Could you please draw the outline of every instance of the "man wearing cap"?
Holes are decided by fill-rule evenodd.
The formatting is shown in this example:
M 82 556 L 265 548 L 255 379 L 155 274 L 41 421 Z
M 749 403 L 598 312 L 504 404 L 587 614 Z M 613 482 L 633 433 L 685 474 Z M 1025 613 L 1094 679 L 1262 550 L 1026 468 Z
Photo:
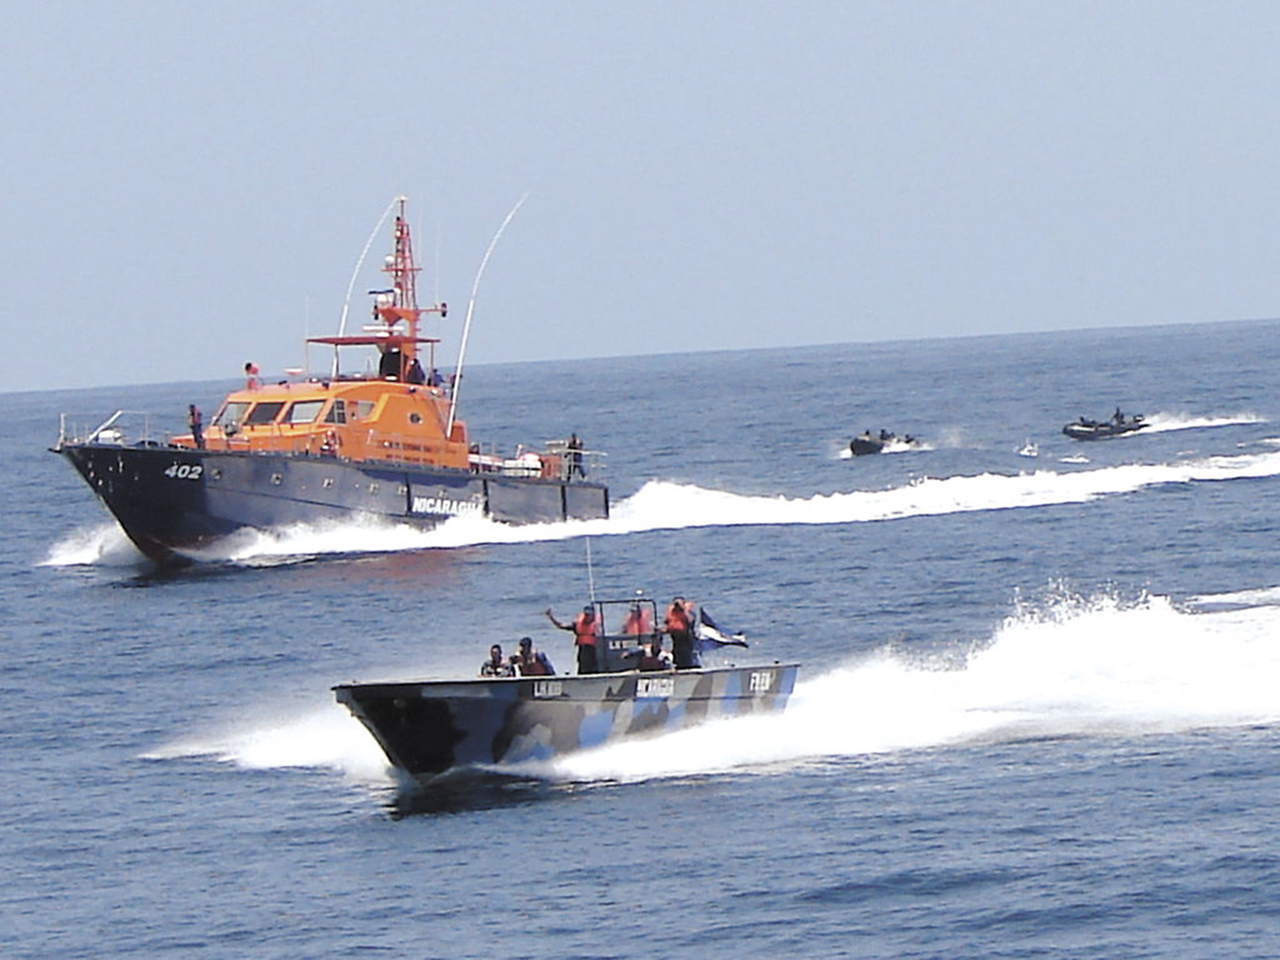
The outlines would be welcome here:
M 600 632 L 593 605 L 587 604 L 571 625 L 563 624 L 555 618 L 550 607 L 544 613 L 557 628 L 574 633 L 579 675 L 593 674 L 599 672 L 597 653 L 597 639 Z

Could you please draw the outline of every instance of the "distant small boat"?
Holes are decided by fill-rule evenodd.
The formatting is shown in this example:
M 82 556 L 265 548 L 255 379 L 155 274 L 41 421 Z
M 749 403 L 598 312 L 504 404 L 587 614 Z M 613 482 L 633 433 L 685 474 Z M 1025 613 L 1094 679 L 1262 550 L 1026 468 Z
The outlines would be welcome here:
M 1118 408 L 1110 420 L 1098 421 L 1081 416 L 1077 421 L 1064 425 L 1062 432 L 1073 439 L 1084 440 L 1096 440 L 1112 438 L 1136 432 L 1149 425 L 1141 414 L 1127 417 Z
M 899 438 L 895 433 L 881 430 L 877 437 L 868 430 L 850 440 L 849 448 L 852 455 L 856 456 L 881 453 L 887 448 L 913 449 L 919 446 L 919 441 L 909 434 Z

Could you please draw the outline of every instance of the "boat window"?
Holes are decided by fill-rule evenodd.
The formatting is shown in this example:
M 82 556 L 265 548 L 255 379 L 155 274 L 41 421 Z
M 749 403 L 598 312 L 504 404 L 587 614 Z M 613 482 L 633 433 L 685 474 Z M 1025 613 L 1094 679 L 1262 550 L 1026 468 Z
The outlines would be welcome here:
M 323 399 L 313 401 L 301 401 L 293 403 L 282 420 L 286 423 L 295 424 L 311 423 L 317 418 L 324 405 Z
M 370 401 L 351 401 L 347 403 L 349 417 L 354 420 L 359 420 L 368 419 L 372 414 L 374 406 L 374 402 Z
M 284 406 L 284 402 L 264 402 L 256 404 L 248 414 L 244 421 L 245 425 L 254 424 L 262 424 L 274 421 Z
M 329 423 L 346 424 L 346 408 L 345 401 L 341 399 L 335 399 L 323 421 Z
M 227 403 L 214 419 L 213 423 L 224 428 L 230 427 L 238 427 L 242 420 L 244 415 L 250 404 L 243 402 Z

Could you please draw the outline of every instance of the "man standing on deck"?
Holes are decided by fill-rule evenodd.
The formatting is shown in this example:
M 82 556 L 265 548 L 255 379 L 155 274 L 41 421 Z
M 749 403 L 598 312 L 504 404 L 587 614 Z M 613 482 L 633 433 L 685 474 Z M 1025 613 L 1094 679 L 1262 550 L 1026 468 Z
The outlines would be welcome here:
M 205 441 L 203 436 L 202 415 L 198 407 L 194 404 L 189 404 L 189 414 L 188 419 L 195 447 L 199 449 L 205 449 Z
M 673 600 L 666 613 L 665 630 L 672 638 L 672 651 L 677 669 L 689 669 L 697 666 L 694 655 L 692 603 L 686 601 L 683 597 L 677 596 Z
M 585 480 L 586 476 L 583 460 L 583 444 L 581 439 L 573 432 L 569 440 L 567 446 L 570 456 L 570 465 L 569 478 L 572 479 L 575 474 Z
M 554 616 L 550 607 L 544 612 L 548 618 L 557 628 L 574 633 L 579 675 L 593 674 L 599 672 L 597 649 L 597 639 L 600 632 L 593 605 L 586 605 L 571 625 L 561 623 Z

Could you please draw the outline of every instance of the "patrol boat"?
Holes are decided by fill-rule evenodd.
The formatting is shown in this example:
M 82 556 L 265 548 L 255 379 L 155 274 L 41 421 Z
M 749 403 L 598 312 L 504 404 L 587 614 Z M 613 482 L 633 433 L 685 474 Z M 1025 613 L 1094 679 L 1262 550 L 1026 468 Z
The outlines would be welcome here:
M 895 452 L 919 448 L 919 441 L 910 434 L 900 438 L 894 433 L 881 430 L 879 436 L 874 436 L 868 429 L 863 434 L 856 436 L 850 441 L 849 448 L 850 454 L 854 456 L 877 454 L 889 449 Z
M 143 554 L 160 563 L 185 563 L 184 551 L 199 549 L 241 529 L 345 519 L 361 513 L 428 528 L 456 515 L 475 514 L 514 524 L 604 518 L 609 514 L 608 487 L 587 477 L 596 455 L 573 437 L 503 456 L 474 442 L 457 414 L 459 375 L 446 382 L 435 368 L 437 338 L 419 335 L 424 314 L 448 315 L 445 302 L 419 309 L 411 235 L 402 196 L 394 225 L 394 247 L 383 268 L 391 287 L 373 292 L 372 320 L 359 334 L 346 334 L 344 317 L 339 334 L 306 341 L 334 348 L 331 374 L 260 384 L 255 367 L 246 363 L 246 386 L 227 395 L 206 430 L 199 429 L 194 411 L 189 434 L 156 436 L 148 418 L 120 411 L 84 435 L 69 432 L 65 413 L 54 450 L 70 460 Z M 378 351 L 377 372 L 340 373 L 339 350 L 352 347 Z
M 642 671 L 636 668 L 646 645 L 656 636 L 656 607 L 651 599 L 593 602 L 598 629 L 597 654 L 602 672 L 588 675 L 513 677 L 338 684 L 332 688 L 336 697 L 372 734 L 393 766 L 421 783 L 451 768 L 504 766 L 525 761 L 541 761 L 621 739 L 675 731 L 712 719 L 782 711 L 794 690 L 798 663 Z
M 1136 432 L 1149 426 L 1143 415 L 1126 416 L 1118 408 L 1115 413 L 1108 421 L 1098 421 L 1081 416 L 1077 421 L 1065 425 L 1061 431 L 1069 437 L 1079 440 L 1096 440 L 1113 438 Z

